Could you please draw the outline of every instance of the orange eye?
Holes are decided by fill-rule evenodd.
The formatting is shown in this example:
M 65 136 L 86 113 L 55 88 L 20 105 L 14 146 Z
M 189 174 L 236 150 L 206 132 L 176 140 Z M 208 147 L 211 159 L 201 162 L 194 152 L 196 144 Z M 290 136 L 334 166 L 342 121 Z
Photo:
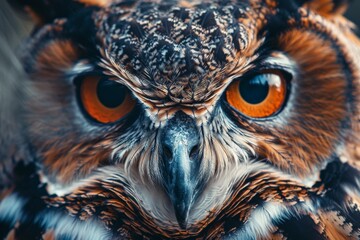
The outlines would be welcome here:
M 108 80 L 104 78 L 97 76 L 91 76 L 87 77 L 81 82 L 80 93 L 82 104 L 88 114 L 94 119 L 99 122 L 104 123 L 111 123 L 116 121 L 120 119 L 130 112 L 134 108 L 136 103 L 130 94 L 129 90 L 124 86 L 114 81 Z
M 239 81 L 234 81 L 228 88 L 226 92 L 226 98 L 229 104 L 243 114 L 253 118 L 264 118 L 269 117 L 275 114 L 280 110 L 284 103 L 286 98 L 286 82 L 284 74 L 280 71 L 274 70 L 276 71 L 267 71 L 248 79 L 243 79 Z

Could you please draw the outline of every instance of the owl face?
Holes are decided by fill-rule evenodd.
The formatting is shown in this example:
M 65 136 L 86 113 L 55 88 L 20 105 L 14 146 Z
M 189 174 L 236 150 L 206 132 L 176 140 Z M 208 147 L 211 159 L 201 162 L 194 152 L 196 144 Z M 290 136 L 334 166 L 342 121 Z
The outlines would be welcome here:
M 24 58 L 25 67 L 32 79 L 29 85 L 32 93 L 27 100 L 26 130 L 32 148 L 50 188 L 59 185 L 63 188 L 101 176 L 97 181 L 104 186 L 120 178 L 139 210 L 161 222 L 177 222 L 182 229 L 205 218 L 211 211 L 223 212 L 226 201 L 248 181 L 265 178 L 257 175 L 252 180 L 248 177 L 263 171 L 285 176 L 286 181 L 298 180 L 304 182 L 314 177 L 326 162 L 340 150 L 350 132 L 353 117 L 356 113 L 357 90 L 354 82 L 358 73 L 351 49 L 355 49 L 355 38 L 345 39 L 343 35 L 352 34 L 345 23 L 324 17 L 328 12 L 320 7 L 298 1 L 253 1 L 81 1 L 70 4 L 74 10 L 60 9 L 55 21 L 48 21 L 49 16 L 40 14 L 47 23 L 35 31 L 28 44 L 28 51 Z

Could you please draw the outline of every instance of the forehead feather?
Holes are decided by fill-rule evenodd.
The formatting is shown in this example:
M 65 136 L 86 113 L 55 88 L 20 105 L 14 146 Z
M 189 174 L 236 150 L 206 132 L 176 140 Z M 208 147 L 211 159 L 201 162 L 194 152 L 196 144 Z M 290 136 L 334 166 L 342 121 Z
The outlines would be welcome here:
M 195 75 L 203 76 L 207 73 L 221 69 L 228 64 L 233 62 L 237 56 L 248 48 L 250 36 L 255 32 L 254 13 L 249 11 L 247 3 L 242 2 L 235 4 L 229 1 L 225 1 L 210 3 L 205 2 L 194 4 L 182 1 L 178 2 L 174 1 L 121 1 L 112 5 L 98 14 L 99 35 L 103 40 L 103 48 L 107 49 L 108 53 L 119 65 L 132 72 L 146 76 L 156 83 L 163 84 L 167 82 L 173 82 L 184 78 L 188 79 Z

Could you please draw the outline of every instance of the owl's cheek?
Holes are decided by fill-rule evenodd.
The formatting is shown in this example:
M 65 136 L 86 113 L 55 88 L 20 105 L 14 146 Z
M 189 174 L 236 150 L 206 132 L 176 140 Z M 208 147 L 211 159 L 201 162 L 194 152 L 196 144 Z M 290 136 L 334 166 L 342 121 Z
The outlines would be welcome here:
M 259 156 L 283 171 L 300 176 L 307 176 L 313 172 L 332 156 L 336 154 L 337 150 L 343 141 L 343 136 L 347 135 L 351 120 L 351 112 L 355 109 L 352 97 L 354 73 L 350 71 L 345 63 L 350 61 L 342 51 L 338 40 L 330 36 L 320 34 L 306 30 L 293 29 L 281 35 L 278 39 L 279 48 L 292 59 L 298 65 L 298 72 L 292 83 L 292 87 L 288 102 L 284 109 L 274 120 L 273 124 L 261 123 L 255 127 L 257 132 L 262 134 L 257 134 L 257 152 Z
M 52 139 L 45 142 L 38 142 L 39 146 L 34 145 L 35 147 L 39 147 L 37 154 L 38 158 L 37 160 L 42 162 L 44 174 L 50 179 L 51 179 L 57 183 L 63 184 L 67 184 L 77 179 L 85 177 L 101 165 L 107 165 L 111 152 L 111 151 L 107 146 L 109 142 L 103 141 L 88 141 L 81 143 L 72 142 L 71 140 L 65 141 L 58 139 Z

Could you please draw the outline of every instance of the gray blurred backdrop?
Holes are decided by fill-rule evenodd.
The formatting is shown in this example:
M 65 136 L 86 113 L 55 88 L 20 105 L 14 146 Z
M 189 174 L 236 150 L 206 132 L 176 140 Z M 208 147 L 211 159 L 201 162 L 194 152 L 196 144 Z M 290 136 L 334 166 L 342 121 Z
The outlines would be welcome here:
M 360 27 L 360 0 L 352 0 L 352 2 L 346 14 L 347 17 L 353 21 L 356 25 Z M 358 27 L 357 32 L 359 36 L 360 34 L 359 28 Z

